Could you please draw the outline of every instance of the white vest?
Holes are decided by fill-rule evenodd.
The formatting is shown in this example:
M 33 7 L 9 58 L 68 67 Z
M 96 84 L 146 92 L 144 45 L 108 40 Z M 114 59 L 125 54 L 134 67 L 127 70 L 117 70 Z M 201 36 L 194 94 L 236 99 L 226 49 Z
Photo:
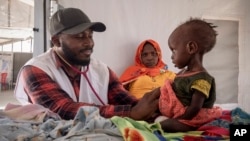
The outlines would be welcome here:
M 54 54 L 52 49 L 49 49 L 47 52 L 38 56 L 33 58 L 27 62 L 24 66 L 29 65 L 31 65 L 39 68 L 48 74 L 51 78 L 53 80 L 57 83 L 58 83 L 61 88 L 76 102 L 77 102 L 76 95 L 74 91 L 73 87 L 70 81 L 65 73 L 62 69 L 63 68 L 56 68 L 55 54 Z M 109 71 L 107 65 L 95 59 L 91 59 L 88 72 L 86 73 L 89 80 L 92 86 L 102 101 L 106 104 L 108 103 L 107 92 L 108 92 L 109 76 Z M 100 105 L 102 105 L 102 104 L 98 99 L 90 87 L 90 86 L 87 81 L 83 75 L 81 75 L 80 87 L 79 100 L 78 102 L 92 103 Z M 14 94 L 19 102 L 22 104 L 29 104 L 28 100 L 28 96 L 24 90 L 23 83 L 24 79 L 21 74 L 21 69 L 18 75 L 15 89 Z M 82 67 L 82 70 L 87 69 L 84 67 Z

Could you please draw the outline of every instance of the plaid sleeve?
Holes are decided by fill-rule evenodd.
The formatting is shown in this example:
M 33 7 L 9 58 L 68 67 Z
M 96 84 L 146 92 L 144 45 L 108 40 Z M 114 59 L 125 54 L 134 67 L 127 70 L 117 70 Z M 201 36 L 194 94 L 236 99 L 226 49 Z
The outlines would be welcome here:
M 132 106 L 136 104 L 137 103 L 137 99 L 133 96 L 126 90 L 125 89 L 114 72 L 110 69 L 109 70 L 110 74 L 108 92 L 108 97 L 109 105 L 101 107 L 101 115 L 105 117 L 111 117 L 116 115 L 117 116 L 121 116 L 126 117 L 124 116 L 129 116 Z

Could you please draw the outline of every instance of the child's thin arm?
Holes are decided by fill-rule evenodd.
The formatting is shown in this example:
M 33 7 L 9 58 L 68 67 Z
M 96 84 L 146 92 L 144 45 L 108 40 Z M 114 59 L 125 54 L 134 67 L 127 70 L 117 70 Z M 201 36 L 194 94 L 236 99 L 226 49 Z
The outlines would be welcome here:
M 178 119 L 185 119 L 189 120 L 193 118 L 195 116 L 196 116 L 199 111 L 202 107 L 205 99 L 206 98 L 204 94 L 203 94 L 199 91 L 195 90 L 193 96 L 192 95 L 192 100 L 190 106 L 188 106 L 185 112 L 182 116 L 178 117 Z

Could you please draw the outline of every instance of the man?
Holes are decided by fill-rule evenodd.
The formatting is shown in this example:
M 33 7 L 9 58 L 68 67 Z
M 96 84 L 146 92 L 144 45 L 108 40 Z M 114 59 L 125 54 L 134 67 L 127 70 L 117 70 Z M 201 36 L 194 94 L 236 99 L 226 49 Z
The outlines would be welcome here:
M 24 104 L 33 103 L 41 105 L 60 115 L 64 119 L 73 119 L 80 107 L 92 105 L 93 106 L 99 107 L 101 115 L 108 118 L 115 115 L 120 116 L 126 116 L 138 120 L 146 120 L 150 118 L 158 108 L 159 89 L 158 89 L 146 94 L 139 102 L 127 92 L 123 87 L 115 73 L 105 64 L 91 57 L 94 45 L 93 36 L 93 31 L 102 32 L 106 30 L 106 26 L 100 22 L 91 22 L 87 15 L 79 9 L 73 8 L 65 8 L 57 11 L 51 18 L 49 27 L 54 47 L 50 49 L 46 52 L 28 61 L 19 72 L 17 83 L 15 90 L 15 95 L 20 102 Z

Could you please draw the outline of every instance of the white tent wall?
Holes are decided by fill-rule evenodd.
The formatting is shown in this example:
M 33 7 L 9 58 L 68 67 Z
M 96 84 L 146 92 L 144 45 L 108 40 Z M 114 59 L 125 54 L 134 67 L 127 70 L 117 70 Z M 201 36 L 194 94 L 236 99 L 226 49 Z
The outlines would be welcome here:
M 227 85 L 230 81 L 235 82 L 227 88 L 227 92 L 219 92 L 218 95 L 222 103 L 238 102 L 239 106 L 248 112 L 250 112 L 250 104 L 248 103 L 250 100 L 250 63 L 248 63 L 250 50 L 249 44 L 250 30 L 250 18 L 249 14 L 250 0 L 166 0 L 69 0 L 58 0 L 59 4 L 64 7 L 76 7 L 81 9 L 89 16 L 92 21 L 101 21 L 107 26 L 107 30 L 102 33 L 94 33 L 95 46 L 93 56 L 108 64 L 119 76 L 127 66 L 132 64 L 137 46 L 143 40 L 150 38 L 154 39 L 160 43 L 162 49 L 164 61 L 168 63 L 170 70 L 178 71 L 171 62 L 171 53 L 168 47 L 167 40 L 169 35 L 177 25 L 191 17 L 200 17 L 206 19 L 232 21 L 232 23 L 236 23 L 236 29 L 229 33 L 230 34 L 235 33 L 234 37 L 238 40 L 232 44 L 237 48 L 233 48 L 232 51 L 237 53 L 230 53 L 223 57 L 216 58 L 219 62 L 223 59 L 228 60 L 228 59 L 236 58 L 236 60 L 229 61 L 225 61 L 218 68 L 224 67 L 232 65 L 232 69 L 236 70 L 232 74 L 237 79 L 227 79 L 217 84 L 218 89 L 223 85 Z M 220 52 L 214 51 L 204 57 L 209 61 L 206 56 L 212 58 L 217 56 L 224 55 L 223 50 Z M 230 101 L 223 101 L 229 95 L 231 90 L 237 93 L 236 98 L 232 97 L 231 96 Z M 226 70 L 220 74 L 226 75 L 233 70 Z M 229 42 L 232 38 L 228 39 L 222 42 Z M 209 67 L 214 63 L 210 61 Z M 218 53 L 221 55 L 212 55 Z

